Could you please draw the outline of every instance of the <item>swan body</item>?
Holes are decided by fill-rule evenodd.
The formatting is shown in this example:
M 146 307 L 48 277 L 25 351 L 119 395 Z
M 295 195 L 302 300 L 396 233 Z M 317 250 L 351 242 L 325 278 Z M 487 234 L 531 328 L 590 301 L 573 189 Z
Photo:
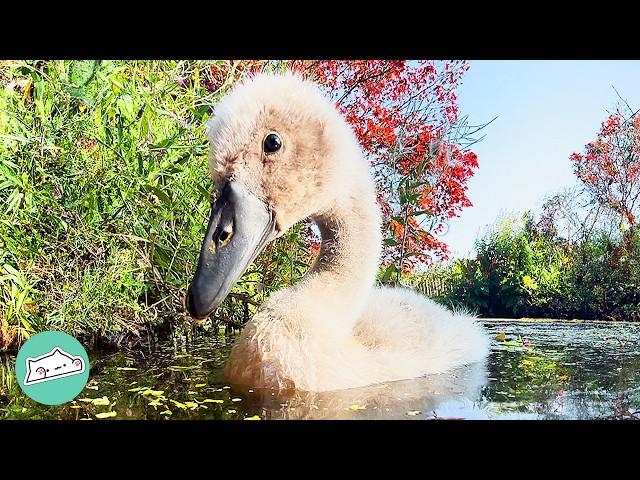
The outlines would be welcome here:
M 381 218 L 370 168 L 353 133 L 332 103 L 321 94 L 315 85 L 293 74 L 275 75 L 261 74 L 242 82 L 220 101 L 207 127 L 210 144 L 210 167 L 214 182 L 214 198 L 230 198 L 236 201 L 216 200 L 202 251 L 198 270 L 190 288 L 188 306 L 193 315 L 200 318 L 218 305 L 230 289 L 228 277 L 239 277 L 257 253 L 245 254 L 235 245 L 225 252 L 220 231 L 235 232 L 237 244 L 252 244 L 250 238 L 259 237 L 256 248 L 278 236 L 299 221 L 309 217 L 318 225 L 322 238 L 321 250 L 311 270 L 299 283 L 273 293 L 244 328 L 234 344 L 225 371 L 230 383 L 257 388 L 294 389 L 317 392 L 345 389 L 442 372 L 483 359 L 488 352 L 488 338 L 473 316 L 452 312 L 409 289 L 374 286 L 382 245 Z M 243 211 L 224 224 L 226 203 L 253 205 L 247 214 Z M 269 152 L 266 136 L 276 133 L 282 144 L 277 152 Z M 233 270 L 231 258 L 242 258 L 242 268 Z M 242 232 L 253 229 L 260 232 L 242 237 Z

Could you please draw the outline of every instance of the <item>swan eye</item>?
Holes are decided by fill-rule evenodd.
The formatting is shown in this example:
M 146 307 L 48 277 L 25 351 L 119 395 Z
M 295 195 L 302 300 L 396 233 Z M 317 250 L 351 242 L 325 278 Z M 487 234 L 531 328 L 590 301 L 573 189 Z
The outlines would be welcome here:
M 263 148 L 265 153 L 268 154 L 274 153 L 280 149 L 282 145 L 282 142 L 278 134 L 272 133 L 266 136 L 263 142 Z

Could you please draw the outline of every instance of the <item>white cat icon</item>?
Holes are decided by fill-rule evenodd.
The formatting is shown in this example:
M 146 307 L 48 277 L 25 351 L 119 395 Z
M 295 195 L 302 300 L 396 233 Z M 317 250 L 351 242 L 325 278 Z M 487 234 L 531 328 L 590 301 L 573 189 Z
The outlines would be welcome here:
M 34 358 L 28 357 L 26 361 L 27 372 L 24 381 L 24 385 L 30 385 L 79 374 L 85 372 L 85 362 L 82 357 L 71 355 L 66 352 L 59 347 L 54 347 L 52 351 Z

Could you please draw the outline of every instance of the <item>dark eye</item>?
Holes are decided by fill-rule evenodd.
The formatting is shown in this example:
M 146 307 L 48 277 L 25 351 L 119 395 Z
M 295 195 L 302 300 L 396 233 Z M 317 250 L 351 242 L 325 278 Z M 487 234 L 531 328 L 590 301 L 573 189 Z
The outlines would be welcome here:
M 263 144 L 263 149 L 266 154 L 274 153 L 280 149 L 282 145 L 282 142 L 278 134 L 272 133 L 265 137 Z

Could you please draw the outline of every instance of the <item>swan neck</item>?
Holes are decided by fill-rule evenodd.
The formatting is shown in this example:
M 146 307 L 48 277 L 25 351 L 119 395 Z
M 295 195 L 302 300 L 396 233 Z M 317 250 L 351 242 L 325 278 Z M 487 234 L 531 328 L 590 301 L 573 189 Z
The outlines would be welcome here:
M 322 240 L 320 252 L 308 276 L 309 283 L 304 284 L 311 289 L 308 294 L 319 296 L 330 305 L 335 305 L 336 315 L 343 319 L 350 318 L 354 321 L 363 309 L 369 293 L 375 282 L 382 242 L 380 212 L 376 200 L 373 186 L 366 185 L 361 189 L 336 202 L 326 211 L 312 216 L 321 233 Z
M 353 281 L 355 277 L 366 277 L 368 285 L 373 283 L 380 252 L 380 225 L 375 205 L 362 206 L 354 202 L 349 206 L 341 205 L 321 215 L 313 217 L 320 231 L 322 239 L 320 252 L 313 268 L 315 272 L 344 277 L 346 281 Z

